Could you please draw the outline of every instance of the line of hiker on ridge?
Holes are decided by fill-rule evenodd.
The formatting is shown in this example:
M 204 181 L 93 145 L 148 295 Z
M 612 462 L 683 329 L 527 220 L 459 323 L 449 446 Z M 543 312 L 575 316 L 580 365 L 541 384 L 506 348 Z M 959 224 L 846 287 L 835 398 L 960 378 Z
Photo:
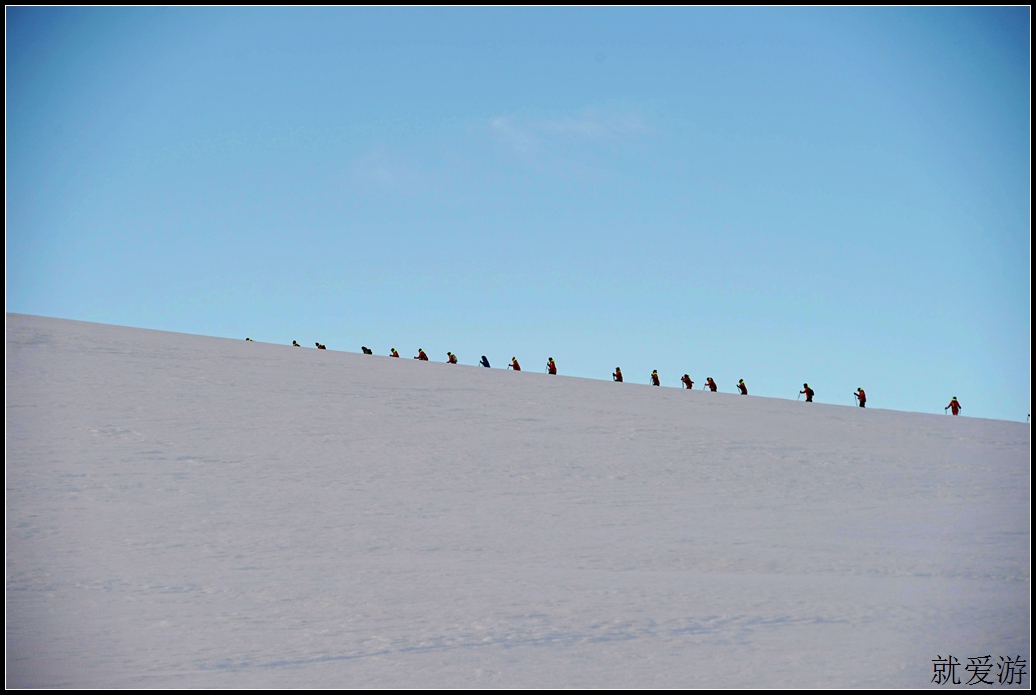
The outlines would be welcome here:
M 867 397 L 864 390 L 861 386 L 853 394 L 857 404 L 861 409 L 866 407 Z M 955 395 L 944 409 L 951 411 L 953 416 L 957 416 L 962 408 Z M 815 391 L 805 382 L 799 396 L 805 395 L 805 402 L 813 402 Z M 546 363 L 545 372 L 551 375 L 557 375 L 557 365 L 551 356 Z M 718 386 L 712 377 L 707 377 L 705 384 L 702 389 L 717 392 Z M 684 374 L 680 380 L 686 390 L 693 390 L 694 383 L 690 378 L 688 374 Z M 748 390 L 744 380 L 740 379 L 736 386 L 740 395 L 748 395 Z M 653 370 L 650 376 L 650 383 L 654 386 L 660 386 L 660 379 L 657 370 Z M 522 370 L 516 357 L 511 357 L 511 363 L 506 367 L 516 372 Z M 614 382 L 624 382 L 623 374 L 617 366 L 612 376 Z M 413 359 L 421 361 L 430 361 L 424 350 L 419 348 L 418 353 Z M 447 351 L 446 363 L 451 364 L 458 364 L 458 360 L 455 354 Z M 486 369 L 491 367 L 488 358 L 483 354 L 479 364 Z M 389 357 L 399 358 L 400 356 L 396 348 L 391 348 Z M 365 346 L 361 346 L 362 354 L 373 355 L 373 351 Z M 326 346 L 316 341 L 315 345 L 317 349 L 326 350 Z M 296 347 L 302 347 L 297 341 L 293 340 L 292 345 Z M 246 341 L 253 342 L 249 337 Z

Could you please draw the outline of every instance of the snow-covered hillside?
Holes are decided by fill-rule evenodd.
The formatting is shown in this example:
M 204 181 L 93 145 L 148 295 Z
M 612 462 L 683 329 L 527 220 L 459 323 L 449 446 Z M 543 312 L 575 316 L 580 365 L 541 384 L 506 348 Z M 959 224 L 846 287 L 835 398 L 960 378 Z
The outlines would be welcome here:
M 151 331 L 9 314 L 7 320 L 6 558 L 7 686 L 217 687 L 782 686 L 926 686 L 936 657 L 956 656 L 963 680 L 968 657 L 1030 657 L 1030 444 L 1028 424 L 845 407 L 644 386 Z

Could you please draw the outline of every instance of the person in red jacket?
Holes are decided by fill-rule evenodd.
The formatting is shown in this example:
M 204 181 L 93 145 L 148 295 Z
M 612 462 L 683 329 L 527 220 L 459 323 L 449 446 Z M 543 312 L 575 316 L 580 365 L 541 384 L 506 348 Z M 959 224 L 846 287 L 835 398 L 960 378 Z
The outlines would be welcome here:
M 623 382 L 623 378 L 620 367 L 616 367 L 616 369 L 613 375 L 613 381 L 621 383 Z
M 447 363 L 452 364 L 458 364 L 457 359 L 455 355 L 451 352 L 447 353 L 448 358 Z
M 660 386 L 660 382 L 659 377 L 657 370 L 653 370 L 651 377 L 651 381 L 653 386 Z
M 516 357 L 512 357 L 512 362 L 509 366 L 509 368 L 517 372 L 521 370 L 520 366 L 517 360 L 516 361 Z
M 853 395 L 855 395 L 858 401 L 859 407 L 864 408 L 867 400 L 864 390 L 861 387 L 857 389 L 857 393 Z
M 719 389 L 717 385 L 712 378 L 713 377 L 708 377 L 707 380 L 706 385 L 710 390 L 711 392 L 715 392 Z
M 681 377 L 681 381 L 685 386 L 688 390 L 693 388 L 693 382 L 690 378 L 688 374 L 684 374 L 682 378 Z
M 953 397 L 948 405 L 943 410 L 950 409 L 953 416 L 957 416 L 962 407 L 957 400 L 957 398 Z
M 400 357 L 398 352 L 397 352 L 395 348 L 392 348 L 390 354 L 391 357 L 398 358 Z
M 806 402 L 812 402 L 815 391 L 809 387 L 807 383 L 803 383 L 804 389 L 799 394 L 805 394 L 806 398 Z
M 555 363 L 552 357 L 548 358 L 547 369 L 548 374 L 553 375 L 557 375 L 557 368 Z
M 415 359 L 423 361 L 428 361 L 429 359 L 425 352 L 424 353 L 423 349 L 419 349 L 418 353 L 419 354 L 413 358 Z
M 747 387 L 743 379 L 739 380 L 737 387 L 742 395 L 748 395 Z

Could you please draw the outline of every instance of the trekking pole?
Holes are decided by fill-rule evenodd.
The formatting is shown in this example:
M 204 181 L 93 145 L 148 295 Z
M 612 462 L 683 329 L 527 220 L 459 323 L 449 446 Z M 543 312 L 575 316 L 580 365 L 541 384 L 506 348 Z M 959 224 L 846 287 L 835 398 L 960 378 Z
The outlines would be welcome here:
M 797 395 L 797 401 L 799 401 L 801 396 L 801 393 Z

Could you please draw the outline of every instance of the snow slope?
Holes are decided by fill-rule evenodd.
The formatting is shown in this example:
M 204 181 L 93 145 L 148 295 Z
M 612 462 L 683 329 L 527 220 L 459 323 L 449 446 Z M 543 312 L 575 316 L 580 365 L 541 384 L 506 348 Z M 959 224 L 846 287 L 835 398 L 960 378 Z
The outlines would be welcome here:
M 196 687 L 925 686 L 937 656 L 1030 656 L 1030 444 L 1028 424 L 855 408 L 449 365 L 7 314 L 6 595 L 8 686 Z

